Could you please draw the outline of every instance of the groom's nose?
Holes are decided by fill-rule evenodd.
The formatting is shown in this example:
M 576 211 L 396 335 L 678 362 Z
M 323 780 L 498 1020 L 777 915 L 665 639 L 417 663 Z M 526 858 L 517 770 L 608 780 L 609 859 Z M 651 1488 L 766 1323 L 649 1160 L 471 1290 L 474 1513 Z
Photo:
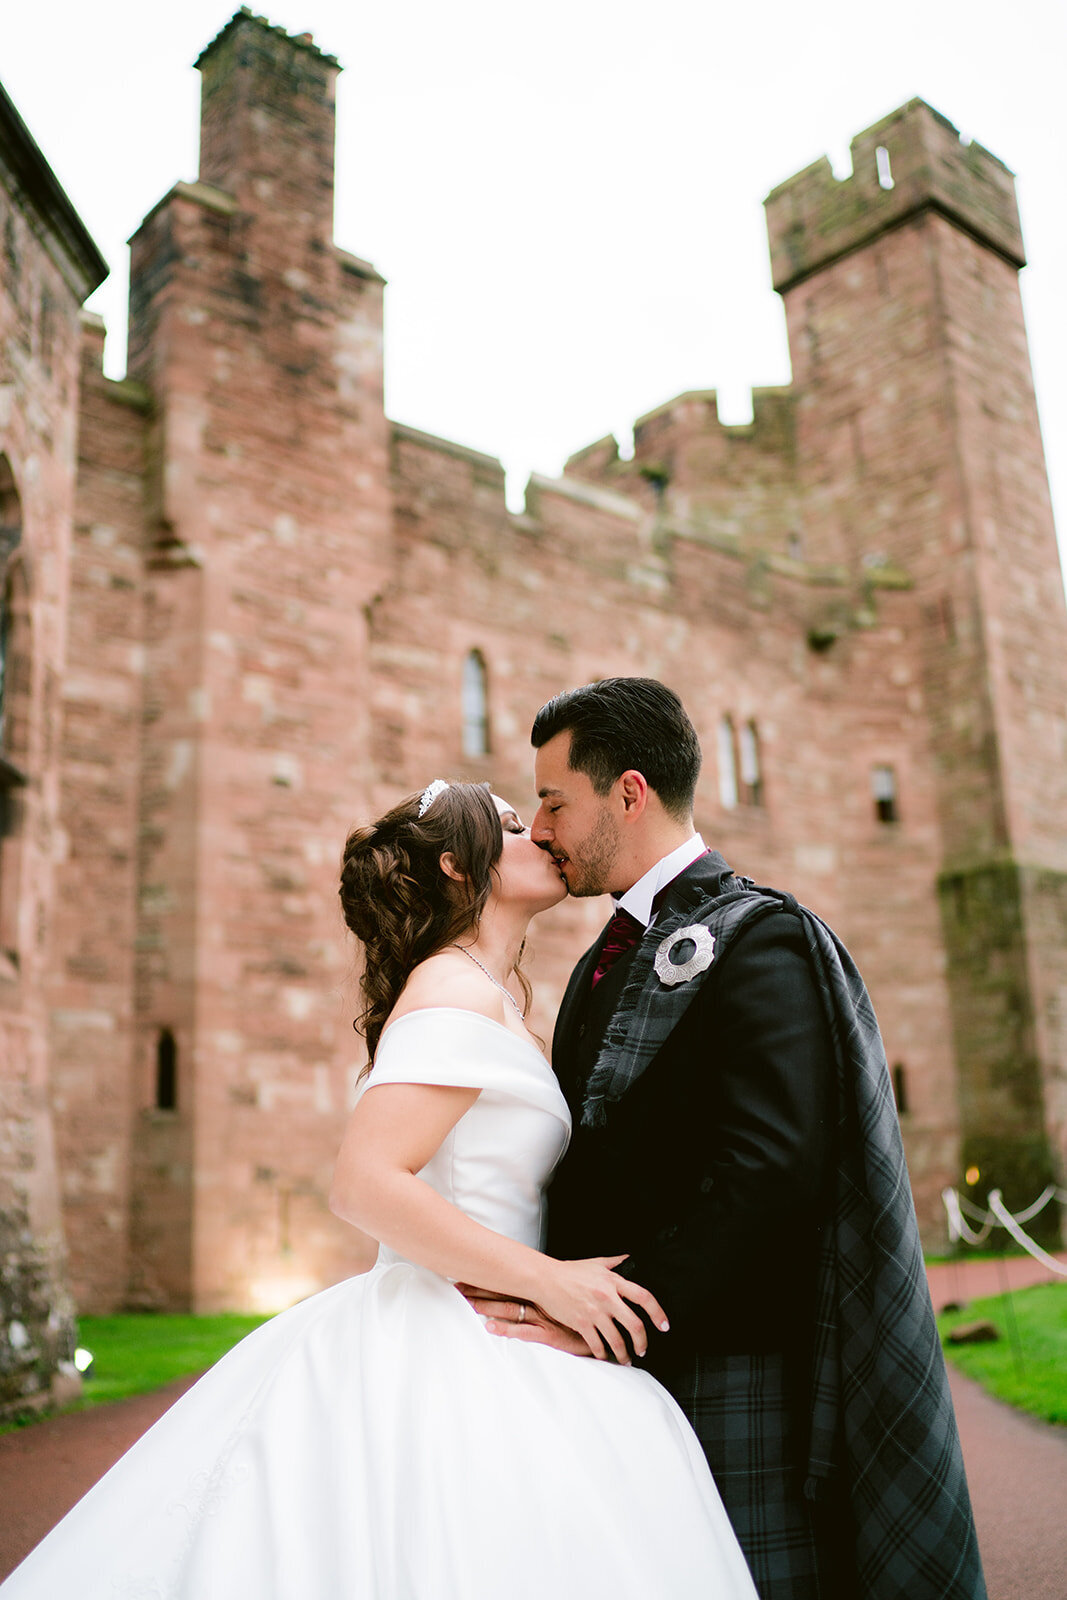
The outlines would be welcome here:
M 543 807 L 539 807 L 531 825 L 530 832 L 531 839 L 542 848 L 550 849 L 551 841 L 553 836 Z

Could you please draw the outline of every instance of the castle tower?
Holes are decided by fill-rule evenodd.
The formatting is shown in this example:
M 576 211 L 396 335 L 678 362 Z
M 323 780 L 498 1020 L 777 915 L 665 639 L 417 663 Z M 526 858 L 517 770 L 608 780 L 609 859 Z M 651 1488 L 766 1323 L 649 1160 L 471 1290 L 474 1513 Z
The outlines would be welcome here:
M 56 1156 L 56 1123 L 77 1072 L 56 1071 L 49 1052 L 49 1010 L 60 1001 L 56 976 L 57 925 L 63 918 L 56 885 L 69 844 L 61 828 L 59 754 L 77 455 L 77 394 L 81 305 L 107 275 L 106 264 L 14 106 L 0 88 L 0 548 L 0 1421 L 79 1392 L 72 1361 L 76 1332 L 69 1289 L 61 1201 L 65 1187 L 77 1199 L 77 1176 L 63 1173 Z M 77 995 L 67 988 L 60 1023 L 72 1041 L 85 1021 Z
M 334 85 L 339 66 L 306 36 L 292 38 L 242 9 L 200 56 L 203 103 L 200 181 L 175 186 L 132 239 L 130 369 L 151 395 L 144 770 L 141 823 L 137 1096 L 131 1298 L 158 1305 L 277 1305 L 344 1273 L 347 1233 L 327 1212 L 329 1177 L 355 1074 L 337 990 L 350 960 L 336 906 L 338 844 L 365 803 L 369 779 L 364 605 L 382 585 L 390 519 L 381 360 L 382 278 L 332 244 Z
M 1011 173 L 981 145 L 963 145 L 954 126 L 916 99 L 852 141 L 853 176 L 838 182 L 824 159 L 778 187 L 766 201 L 774 284 L 784 297 L 796 391 L 797 469 L 805 552 L 810 560 L 844 565 L 858 585 L 870 571 L 890 563 L 914 579 L 916 640 L 940 831 L 940 895 L 961 1099 L 963 1163 L 982 1169 L 980 1192 L 1002 1183 L 1010 1198 L 1032 1199 L 1063 1155 L 1067 1136 L 1067 957 L 1067 621 L 1018 286 L 1024 258 Z

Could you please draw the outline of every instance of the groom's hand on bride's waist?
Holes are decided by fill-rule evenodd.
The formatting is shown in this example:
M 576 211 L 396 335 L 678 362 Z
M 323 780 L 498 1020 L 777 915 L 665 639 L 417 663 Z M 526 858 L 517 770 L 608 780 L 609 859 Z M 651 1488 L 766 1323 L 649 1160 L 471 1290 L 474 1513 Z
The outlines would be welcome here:
M 502 1299 L 490 1291 L 466 1284 L 456 1284 L 457 1288 L 479 1314 L 487 1318 L 486 1330 L 499 1336 L 544 1344 L 574 1355 L 592 1357 L 594 1353 L 584 1339 L 573 1330 L 555 1321 L 537 1306 L 526 1302 Z

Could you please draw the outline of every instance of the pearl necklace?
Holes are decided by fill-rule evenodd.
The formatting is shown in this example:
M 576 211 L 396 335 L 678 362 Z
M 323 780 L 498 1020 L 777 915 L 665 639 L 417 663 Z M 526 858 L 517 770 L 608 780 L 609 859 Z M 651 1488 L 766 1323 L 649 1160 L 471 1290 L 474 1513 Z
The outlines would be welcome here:
M 470 958 L 483 972 L 512 1005 L 525 1029 L 525 1017 L 518 1003 L 505 985 L 499 982 L 480 959 L 467 948 L 455 944 L 451 946 Z

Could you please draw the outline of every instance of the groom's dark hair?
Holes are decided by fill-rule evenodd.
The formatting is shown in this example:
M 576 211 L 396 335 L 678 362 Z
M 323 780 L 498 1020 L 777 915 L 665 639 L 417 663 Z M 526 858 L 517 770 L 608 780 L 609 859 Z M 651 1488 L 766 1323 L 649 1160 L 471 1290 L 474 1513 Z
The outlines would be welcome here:
M 537 749 L 562 732 L 571 732 L 569 767 L 588 776 L 596 793 L 605 795 L 622 772 L 632 770 L 640 771 L 669 814 L 683 820 L 690 816 L 702 757 L 696 732 L 676 693 L 652 678 L 625 677 L 604 679 L 560 693 L 543 706 L 535 718 L 530 740 Z

